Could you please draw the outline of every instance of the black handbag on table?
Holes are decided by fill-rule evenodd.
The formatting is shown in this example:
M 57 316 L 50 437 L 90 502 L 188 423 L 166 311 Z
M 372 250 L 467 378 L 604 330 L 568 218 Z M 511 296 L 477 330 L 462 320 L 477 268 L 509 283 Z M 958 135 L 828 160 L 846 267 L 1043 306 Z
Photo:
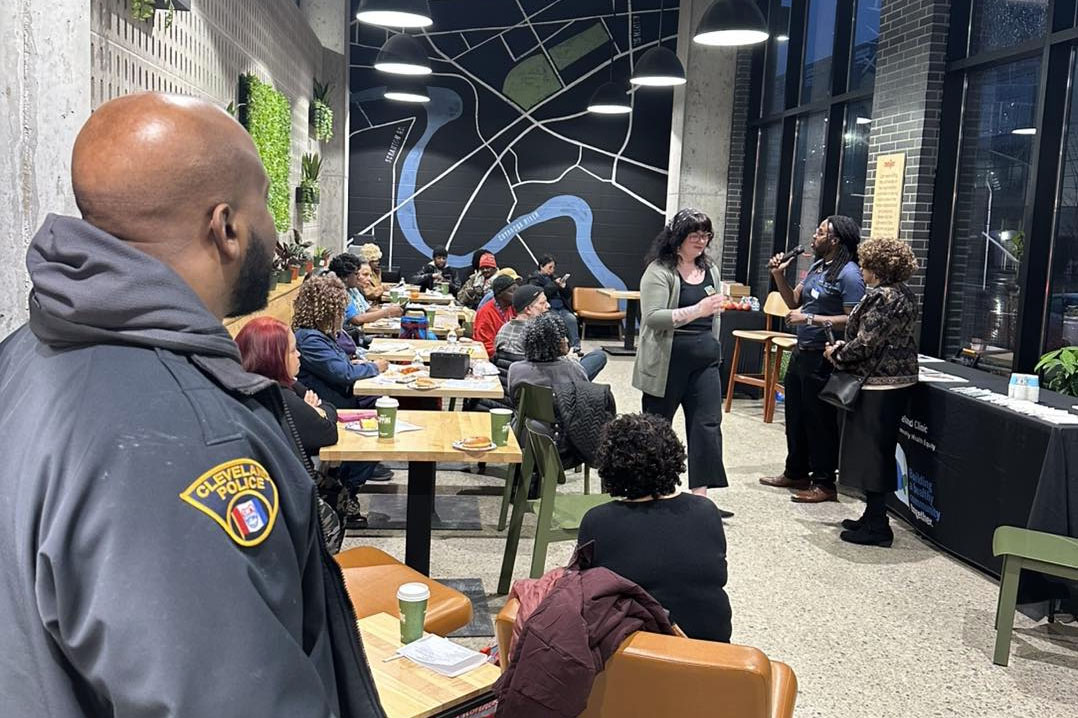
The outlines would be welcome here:
M 871 370 L 862 377 L 843 371 L 834 371 L 818 395 L 819 400 L 823 401 L 843 411 L 853 411 L 856 406 L 861 390 L 868 377 L 874 374 L 882 362 L 887 350 L 891 348 L 890 341 L 882 347 L 882 349 Z M 912 321 L 913 316 L 903 327 L 903 333 Z

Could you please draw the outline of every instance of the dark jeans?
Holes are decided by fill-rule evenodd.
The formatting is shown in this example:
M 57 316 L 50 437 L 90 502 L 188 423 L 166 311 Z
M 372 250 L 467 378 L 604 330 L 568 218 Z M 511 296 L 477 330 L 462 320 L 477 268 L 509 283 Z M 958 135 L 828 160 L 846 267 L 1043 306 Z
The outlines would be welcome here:
M 840 435 L 836 408 L 817 399 L 832 372 L 833 366 L 824 356 L 822 350 L 796 350 L 792 353 L 784 383 L 785 391 L 786 434 L 788 451 L 785 469 L 786 476 L 792 479 L 810 478 L 817 483 L 834 484 L 837 466 Z
M 580 364 L 584 369 L 589 380 L 594 380 L 597 376 L 607 364 L 607 355 L 602 350 L 595 350 L 580 357 Z
M 687 438 L 689 487 L 727 487 L 728 483 L 723 461 L 721 423 L 723 408 L 720 370 L 721 348 L 709 331 L 695 334 L 675 334 L 672 349 L 667 381 L 663 398 L 644 393 L 642 399 L 643 411 L 662 416 L 670 422 L 680 405 L 684 412 Z
M 577 318 L 571 310 L 562 308 L 549 310 L 559 315 L 566 327 L 570 347 L 577 348 L 580 346 L 580 338 Z

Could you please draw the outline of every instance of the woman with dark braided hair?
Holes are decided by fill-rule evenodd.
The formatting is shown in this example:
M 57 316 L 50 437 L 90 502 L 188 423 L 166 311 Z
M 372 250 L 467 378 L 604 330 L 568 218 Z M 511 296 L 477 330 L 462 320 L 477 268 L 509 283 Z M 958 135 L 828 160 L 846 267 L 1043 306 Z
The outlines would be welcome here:
M 721 348 L 718 341 L 721 301 L 718 291 L 720 283 L 718 271 L 708 258 L 705 251 L 713 237 L 712 222 L 708 216 L 694 209 L 683 209 L 676 214 L 655 240 L 650 259 L 640 283 L 641 329 L 632 382 L 643 393 L 642 406 L 645 412 L 659 415 L 670 422 L 680 406 L 684 412 L 687 438 L 689 486 L 693 492 L 705 496 L 708 488 L 722 488 L 728 485 L 723 461 L 721 423 L 722 413 Z M 724 518 L 733 515 L 723 511 Z
M 790 499 L 799 503 L 817 503 L 838 500 L 835 482 L 838 459 L 840 431 L 835 408 L 817 398 L 830 376 L 834 366 L 823 356 L 827 341 L 827 326 L 840 336 L 846 325 L 848 316 L 865 294 L 865 284 L 857 263 L 860 232 L 858 225 L 849 216 L 833 215 L 821 221 L 811 242 L 815 259 L 802 282 L 791 288 L 786 278 L 786 269 L 794 259 L 783 260 L 779 253 L 769 263 L 773 279 L 787 306 L 793 308 L 787 316 L 787 323 L 797 328 L 797 346 L 791 357 L 784 384 L 787 446 L 788 450 L 784 471 L 780 476 L 760 478 L 763 485 L 796 490 Z

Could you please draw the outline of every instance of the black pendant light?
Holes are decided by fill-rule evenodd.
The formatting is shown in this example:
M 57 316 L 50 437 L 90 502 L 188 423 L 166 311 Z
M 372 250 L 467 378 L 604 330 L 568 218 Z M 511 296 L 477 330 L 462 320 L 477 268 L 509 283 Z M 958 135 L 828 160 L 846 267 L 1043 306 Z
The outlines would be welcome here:
M 432 70 L 429 60 L 423 46 L 416 38 L 402 33 L 389 38 L 382 47 L 373 66 L 376 70 L 392 74 L 418 76 L 431 74 Z
M 624 81 L 614 81 L 614 69 L 616 53 L 616 46 L 612 36 L 610 42 L 610 65 L 609 80 L 598 88 L 590 99 L 587 108 L 589 112 L 597 114 L 615 115 L 631 113 L 633 108 L 628 94 L 629 88 Z M 615 0 L 611 0 L 612 20 L 616 13 Z
M 755 44 L 766 40 L 769 36 L 766 19 L 753 0 L 715 0 L 705 12 L 698 25 L 693 40 L 698 44 L 714 46 L 739 46 Z
M 383 96 L 388 100 L 409 103 L 425 103 L 430 102 L 430 97 L 424 84 L 414 80 L 408 80 L 403 79 L 396 79 L 387 84 L 386 90 Z
M 635 85 L 653 87 L 668 87 L 686 84 L 686 76 L 684 68 L 674 52 L 660 44 L 645 52 L 636 64 L 630 82 Z M 665 0 L 661 4 L 659 19 L 659 41 L 661 44 L 662 34 L 663 14 L 665 10 Z
M 432 25 L 433 21 L 427 0 L 361 0 L 357 14 L 356 19 L 363 23 L 387 27 L 404 28 L 423 28 Z
M 598 114 L 627 114 L 632 112 L 632 107 L 628 93 L 628 88 L 624 82 L 608 81 L 599 87 L 590 99 L 587 109 L 590 112 Z

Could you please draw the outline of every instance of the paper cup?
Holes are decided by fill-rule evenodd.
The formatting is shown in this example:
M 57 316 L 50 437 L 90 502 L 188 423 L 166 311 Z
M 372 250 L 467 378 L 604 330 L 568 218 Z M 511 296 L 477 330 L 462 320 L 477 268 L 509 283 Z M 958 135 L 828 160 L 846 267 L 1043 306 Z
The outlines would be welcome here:
M 377 417 L 378 433 L 379 438 L 393 438 L 395 434 L 397 414 L 399 403 L 396 399 L 386 396 L 382 396 L 377 400 L 375 405 Z
M 399 607 L 400 621 L 401 643 L 406 644 L 415 641 L 422 637 L 425 619 L 425 615 L 430 595 L 429 587 L 422 583 L 415 582 L 402 584 L 399 588 L 397 594 Z
M 437 282 L 437 291 L 443 295 L 449 295 L 449 282 Z
M 436 313 L 436 309 L 432 307 L 429 307 L 424 310 L 427 318 L 428 324 L 429 329 L 433 330 L 435 325 Z
M 512 410 L 503 408 L 490 409 L 491 431 L 491 440 L 498 446 L 505 446 L 508 441 L 508 437 L 511 425 Z

